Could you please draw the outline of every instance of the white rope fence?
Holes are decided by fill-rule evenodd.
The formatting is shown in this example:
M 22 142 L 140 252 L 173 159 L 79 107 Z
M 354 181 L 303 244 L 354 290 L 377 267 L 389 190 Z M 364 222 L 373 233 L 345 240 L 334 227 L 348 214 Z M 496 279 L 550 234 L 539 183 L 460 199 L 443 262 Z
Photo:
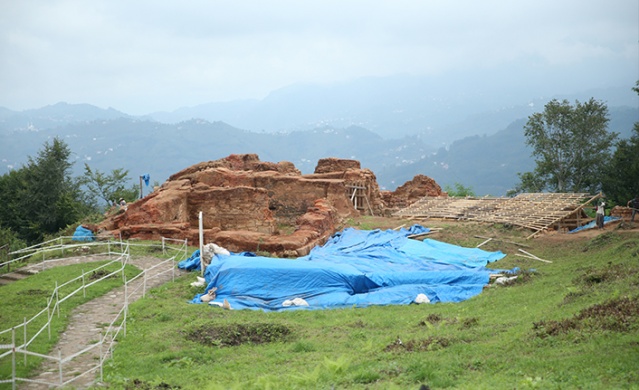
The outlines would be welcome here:
M 0 331 L 0 337 L 7 338 L 7 334 L 11 335 L 11 344 L 0 344 L 0 361 L 11 358 L 11 379 L 0 379 L 0 384 L 12 383 L 12 389 L 15 390 L 18 382 L 36 383 L 56 387 L 65 386 L 99 370 L 99 380 L 103 381 L 103 363 L 111 356 L 116 339 L 121 334 L 125 337 L 129 302 L 135 293 L 141 293 L 142 298 L 146 296 L 148 280 L 159 277 L 171 272 L 171 280 L 175 281 L 176 263 L 179 259 L 187 259 L 187 240 L 162 239 L 162 252 L 175 251 L 175 255 L 147 269 L 130 279 L 126 278 L 125 267 L 130 261 L 130 246 L 157 246 L 157 244 L 147 244 L 116 241 L 73 244 L 68 244 L 63 237 L 10 253 L 22 255 L 16 259 L 0 264 L 2 265 L 42 254 L 43 258 L 42 263 L 59 261 L 63 259 L 45 259 L 46 254 L 55 251 L 66 251 L 87 246 L 106 246 L 106 250 L 98 254 L 116 258 L 103 265 L 94 268 L 60 285 L 56 282 L 55 287 L 48 299 L 46 307 L 29 319 L 25 318 L 19 319 L 13 327 Z M 98 341 L 71 355 L 62 357 L 60 351 L 55 355 L 48 355 L 30 351 L 29 347 L 38 339 L 45 336 L 51 339 L 51 324 L 55 316 L 60 317 L 60 305 L 77 294 L 82 293 L 85 298 L 87 289 L 109 278 L 122 274 L 124 289 L 124 301 L 122 307 L 102 333 Z M 16 369 L 20 359 L 26 367 L 28 356 L 32 356 L 55 362 L 58 367 L 58 379 L 54 382 L 17 377 Z M 79 356 L 90 353 L 94 353 L 98 348 L 98 357 L 94 366 L 79 374 L 78 367 L 71 363 Z M 78 282 L 79 286 L 62 297 L 60 291 Z M 31 329 L 36 321 L 44 319 L 44 325 L 35 331 Z M 118 268 L 110 272 L 103 271 L 118 263 Z M 99 274 L 99 278 L 88 283 L 86 279 Z M 137 286 L 130 288 L 134 282 L 141 280 Z M 172 241 L 180 245 L 169 245 Z M 65 368 L 69 375 L 64 376 Z M 119 252 L 112 251 L 120 248 Z

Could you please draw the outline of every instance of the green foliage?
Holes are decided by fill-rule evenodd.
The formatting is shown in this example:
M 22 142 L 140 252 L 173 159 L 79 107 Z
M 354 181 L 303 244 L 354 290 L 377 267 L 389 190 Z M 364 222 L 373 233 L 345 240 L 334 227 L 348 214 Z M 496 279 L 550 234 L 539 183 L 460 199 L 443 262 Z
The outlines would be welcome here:
M 128 181 L 128 171 L 121 168 L 112 170 L 110 174 L 107 174 L 98 170 L 92 170 L 90 166 L 85 163 L 85 168 L 84 175 L 81 179 L 81 183 L 86 187 L 86 190 L 91 197 L 101 199 L 106 205 L 110 205 L 122 198 L 128 201 L 132 201 L 136 199 L 138 194 L 138 189 L 134 187 L 127 189 L 126 184 Z
M 70 174 L 72 164 L 69 160 L 71 152 L 64 141 L 55 137 L 51 143 L 45 142 L 43 148 L 35 158 L 29 157 L 27 165 L 0 178 L 0 201 L 4 205 L 0 210 L 0 226 L 9 228 L 18 234 L 19 238 L 31 243 L 41 241 L 44 235 L 54 233 L 78 220 L 93 210 L 92 205 L 85 200 L 78 181 L 73 179 Z
M 13 251 L 26 247 L 26 243 L 18 237 L 18 236 L 15 232 L 8 228 L 0 228 L 0 263 L 8 260 L 6 254 Z
M 0 210 L 0 229 L 9 229 L 15 233 L 17 239 L 25 241 L 30 244 L 42 241 L 46 237 L 77 226 L 80 221 L 95 222 L 99 210 L 97 206 L 98 199 L 109 204 L 118 199 L 123 198 L 130 202 L 138 198 L 139 190 L 138 186 L 125 187 L 128 171 L 121 169 L 115 169 L 109 174 L 93 170 L 86 163 L 84 177 L 76 178 L 71 177 L 70 150 L 66 143 L 58 138 L 54 138 L 51 142 L 46 142 L 35 158 L 29 156 L 27 164 L 0 177 L 0 202 L 3 206 Z
M 444 191 L 448 193 L 449 196 L 456 197 L 475 197 L 476 195 L 471 186 L 466 187 L 459 182 L 454 183 L 454 188 L 448 185 L 444 186 Z
M 635 122 L 633 129 L 633 133 L 630 138 L 621 140 L 617 143 L 617 147 L 609 163 L 606 168 L 606 173 L 603 179 L 603 191 L 615 204 L 625 205 L 631 199 L 639 194 L 639 160 L 639 122 Z M 633 90 L 639 94 L 639 82 L 638 80 Z
M 591 99 L 583 104 L 576 100 L 574 107 L 566 100 L 560 102 L 555 99 L 546 104 L 544 111 L 530 116 L 524 128 L 527 144 L 533 148 L 532 154 L 536 160 L 536 166 L 533 172 L 524 173 L 520 175 L 521 182 L 518 186 L 518 190 L 528 192 L 537 192 L 541 189 L 559 192 L 586 192 L 595 193 L 599 191 L 605 174 L 605 167 L 610 157 L 610 150 L 618 134 L 606 131 L 609 120 L 607 107 L 604 103 Z
M 523 192 L 529 192 L 534 193 L 543 192 L 545 185 L 545 180 L 541 177 L 532 172 L 526 172 L 522 173 L 518 173 L 518 175 L 520 182 L 516 185 L 514 189 L 507 192 L 507 196 L 511 196 L 511 197 Z
M 0 330 L 21 325 L 25 318 L 30 319 L 45 308 L 56 285 L 60 285 L 77 277 L 107 263 L 107 260 L 90 264 L 81 264 L 58 267 L 47 270 L 1 287 L 4 296 L 9 297 L 0 307 Z M 30 350 L 43 354 L 50 353 L 52 347 L 56 344 L 59 335 L 66 327 L 71 318 L 71 313 L 74 308 L 84 303 L 100 296 L 123 284 L 122 277 L 111 277 L 86 289 L 86 297 L 80 292 L 65 300 L 60 306 L 60 315 L 54 315 L 52 319 L 51 332 L 53 338 L 49 339 L 46 331 L 38 337 L 31 345 Z M 39 364 L 43 359 L 31 356 L 26 366 L 21 363 L 16 365 L 17 376 L 26 377 L 37 369 Z M 47 317 L 46 313 L 40 316 L 27 327 L 27 338 L 32 338 L 39 329 L 46 324 Z M 11 358 L 5 358 L 0 361 L 0 379 L 10 378 L 12 370 Z M 59 290 L 60 300 L 82 286 L 81 281 L 77 281 Z M 141 272 L 136 268 L 127 264 L 125 271 L 127 278 L 131 278 Z M 11 332 L 0 335 L 0 344 L 6 344 L 11 343 Z M 99 271 L 106 273 L 118 270 L 121 266 L 117 264 L 112 264 Z M 22 343 L 23 327 L 18 327 L 16 332 L 19 336 L 18 343 Z

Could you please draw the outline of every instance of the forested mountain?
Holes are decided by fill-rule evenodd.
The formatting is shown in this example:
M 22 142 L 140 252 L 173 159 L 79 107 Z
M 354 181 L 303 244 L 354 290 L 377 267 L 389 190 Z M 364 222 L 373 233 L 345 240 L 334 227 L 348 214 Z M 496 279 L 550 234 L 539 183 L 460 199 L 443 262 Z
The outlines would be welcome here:
M 131 118 L 131 116 L 112 108 L 104 109 L 88 104 L 71 104 L 61 102 L 36 109 L 31 109 L 18 112 L 0 107 L 0 134 L 18 131 L 38 131 L 67 125 L 77 123 L 83 123 L 100 119 L 106 120 L 120 118 Z
M 360 126 L 368 129 L 387 139 L 398 138 L 408 135 L 427 137 L 432 145 L 449 145 L 454 141 L 471 135 L 494 134 L 519 118 L 526 118 L 533 113 L 542 111 L 545 104 L 553 98 L 585 101 L 593 97 L 606 103 L 610 107 L 637 107 L 639 99 L 629 86 L 591 90 L 568 94 L 550 93 L 538 86 L 526 84 L 525 88 L 521 87 L 522 80 L 514 80 L 509 88 L 499 88 L 503 83 L 499 75 L 478 79 L 459 73 L 454 81 L 404 75 L 376 78 L 366 78 L 329 85 L 293 85 L 275 90 L 261 100 L 249 100 L 202 104 L 197 106 L 180 108 L 172 112 L 158 112 L 149 115 L 154 119 L 166 123 L 175 123 L 194 118 L 199 118 L 211 121 L 223 121 L 239 128 L 257 132 L 304 131 L 315 127 L 330 126 L 341 128 Z
M 494 134 L 470 136 L 454 142 L 449 146 L 437 148 L 428 137 L 417 135 L 386 139 L 363 127 L 336 128 L 331 126 L 318 127 L 311 130 L 282 133 L 252 132 L 235 128 L 223 122 L 209 122 L 202 120 L 193 120 L 172 124 L 123 117 L 115 119 L 73 123 L 37 131 L 17 130 L 0 132 L 0 175 L 25 163 L 28 156 L 33 156 L 46 140 L 59 136 L 70 146 L 76 174 L 81 174 L 85 163 L 96 169 L 108 172 L 116 168 L 128 169 L 134 183 L 141 174 L 149 173 L 153 181 L 161 183 L 173 173 L 198 162 L 218 159 L 230 154 L 257 153 L 263 161 L 292 161 L 303 173 L 311 173 L 319 159 L 325 157 L 351 158 L 359 160 L 363 167 L 373 169 L 381 186 L 388 189 L 394 189 L 417 174 L 424 174 L 432 177 L 442 186 L 458 183 L 472 187 L 478 195 L 503 195 L 518 181 L 517 173 L 533 169 L 534 165 L 524 139 L 522 128 L 527 119 L 520 119 Z M 639 109 L 613 108 L 610 112 L 610 130 L 621 132 L 627 138 L 633 125 L 639 118 Z
M 107 172 L 117 168 L 128 169 L 133 183 L 141 174 L 150 173 L 154 181 L 162 182 L 172 174 L 194 163 L 221 158 L 234 153 L 256 153 L 264 161 L 291 161 L 306 174 L 312 172 L 318 159 L 326 157 L 352 158 L 374 171 L 382 188 L 393 189 L 420 173 L 430 176 L 443 186 L 457 183 L 472 187 L 477 194 L 503 195 L 518 182 L 517 173 L 530 170 L 534 165 L 524 139 L 522 127 L 529 115 L 542 110 L 551 97 L 533 96 L 540 91 L 512 88 L 502 93 L 493 89 L 489 80 L 469 80 L 460 77 L 453 85 L 433 79 L 397 76 L 386 78 L 373 78 L 326 86 L 294 85 L 274 91 L 264 99 L 207 104 L 139 117 L 132 116 L 112 108 L 104 109 L 87 104 L 59 103 L 37 109 L 14 111 L 0 107 L 0 175 L 23 164 L 47 141 L 58 135 L 70 146 L 75 174 L 82 174 L 85 162 L 95 169 Z M 639 122 L 638 96 L 629 88 L 609 88 L 553 98 L 585 101 L 592 97 L 607 104 L 610 115 L 609 130 L 618 132 L 627 139 L 635 122 Z

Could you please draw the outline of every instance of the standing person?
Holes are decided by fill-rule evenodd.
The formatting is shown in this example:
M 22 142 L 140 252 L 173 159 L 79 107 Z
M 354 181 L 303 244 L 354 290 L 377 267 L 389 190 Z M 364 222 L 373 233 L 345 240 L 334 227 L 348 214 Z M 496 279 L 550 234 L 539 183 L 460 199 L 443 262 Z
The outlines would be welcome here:
M 601 201 L 597 207 L 596 210 L 596 224 L 599 229 L 604 229 L 605 203 L 606 202 Z
M 639 210 L 639 195 L 636 195 L 634 199 L 629 200 L 627 203 L 627 207 L 628 207 L 632 208 L 631 221 L 632 223 L 634 220 L 635 215 Z
M 128 210 L 127 209 L 127 205 L 126 201 L 122 198 L 120 198 L 119 203 L 120 209 L 124 211 Z

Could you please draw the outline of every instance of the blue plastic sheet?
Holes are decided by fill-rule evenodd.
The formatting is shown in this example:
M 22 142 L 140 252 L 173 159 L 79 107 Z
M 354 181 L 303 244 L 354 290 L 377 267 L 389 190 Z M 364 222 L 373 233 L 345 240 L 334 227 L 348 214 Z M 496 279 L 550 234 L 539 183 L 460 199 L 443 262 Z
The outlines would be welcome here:
M 596 224 L 596 220 L 593 220 L 593 221 L 569 231 L 569 233 L 574 233 L 578 232 L 582 230 L 585 230 L 597 227 Z M 604 225 L 621 219 L 619 217 L 605 216 L 604 216 Z
M 84 228 L 83 226 L 79 225 L 76 229 L 72 237 L 72 241 L 93 241 L 95 238 L 93 232 L 89 229 Z
M 313 248 L 309 255 L 295 259 L 282 259 L 232 254 L 228 256 L 216 255 L 204 273 L 207 285 L 204 292 L 217 287 L 215 302 L 219 303 L 226 299 L 233 309 L 259 309 L 270 311 L 297 309 L 319 309 L 376 305 L 392 305 L 413 303 L 418 294 L 425 294 L 431 302 L 459 302 L 479 294 L 489 281 L 489 274 L 497 272 L 485 267 L 488 263 L 496 261 L 506 256 L 501 252 L 489 252 L 476 248 L 465 248 L 429 239 L 422 241 L 408 239 L 408 235 L 428 232 L 426 228 L 416 225 L 409 229 L 393 230 L 359 230 L 350 228 L 336 234 L 324 245 Z M 284 307 L 284 301 L 302 297 L 309 305 Z M 200 303 L 202 294 L 198 294 L 191 302 Z

